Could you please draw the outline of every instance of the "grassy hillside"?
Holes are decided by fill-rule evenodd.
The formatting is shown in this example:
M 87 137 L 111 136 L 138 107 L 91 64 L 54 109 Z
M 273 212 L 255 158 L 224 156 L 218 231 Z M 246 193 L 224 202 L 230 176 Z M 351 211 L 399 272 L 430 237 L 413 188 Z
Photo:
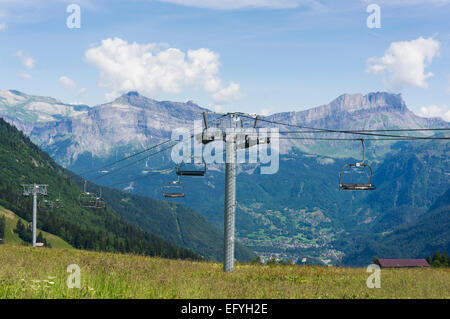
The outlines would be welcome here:
M 381 289 L 370 289 L 365 285 L 369 275 L 364 268 L 346 268 L 307 266 L 269 266 L 238 264 L 232 275 L 223 273 L 221 264 L 214 263 L 164 259 L 131 255 L 91 252 L 69 249 L 35 249 L 28 247 L 0 245 L 0 299 L 9 298 L 446 298 L 450 298 L 450 269 L 444 268 L 381 270 Z M 81 272 L 81 289 L 67 289 L 66 282 L 68 277 L 67 268 L 71 264 L 79 265 Z
M 56 164 L 46 153 L 42 151 L 17 129 L 0 119 L 0 205 L 14 212 L 27 221 L 31 221 L 32 205 L 31 197 L 23 197 L 21 184 L 37 183 L 49 185 L 47 199 L 54 200 L 59 197 L 64 207 L 50 212 L 43 211 L 39 212 L 37 227 L 62 238 L 75 248 L 119 252 L 132 252 L 138 254 L 176 258 L 188 258 L 199 259 L 198 255 L 189 250 L 175 246 L 157 236 L 144 231 L 138 227 L 130 224 L 111 209 L 88 209 L 80 207 L 77 200 L 81 190 L 65 170 Z
M 4 240 L 6 244 L 27 244 L 13 231 L 16 227 L 18 220 L 21 220 L 24 224 L 26 221 L 15 214 L 11 211 L 4 208 L 0 206 L 0 217 L 5 216 L 6 225 L 5 226 L 5 236 Z M 42 232 L 43 235 L 47 242 L 51 244 L 51 247 L 56 248 L 71 248 L 72 246 L 65 241 L 59 237 L 44 231 L 37 229 L 37 233 Z

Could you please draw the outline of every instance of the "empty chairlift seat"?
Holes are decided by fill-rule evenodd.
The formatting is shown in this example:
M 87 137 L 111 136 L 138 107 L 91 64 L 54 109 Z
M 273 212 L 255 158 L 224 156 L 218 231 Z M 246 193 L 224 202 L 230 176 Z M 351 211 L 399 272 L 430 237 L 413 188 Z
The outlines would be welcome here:
M 64 207 L 63 203 L 61 199 L 60 194 L 59 195 L 57 199 L 55 199 L 54 204 L 54 208 L 56 209 L 60 209 Z
M 93 208 L 100 209 L 106 209 L 106 203 L 101 197 L 101 196 L 97 197 L 96 198 L 95 207 Z
M 96 198 L 95 194 L 87 192 L 84 192 L 79 195 L 79 204 L 81 207 L 88 208 L 95 208 L 96 206 L 97 196 Z
M 361 162 L 347 164 L 343 166 L 339 175 L 339 186 L 341 190 L 374 190 L 377 188 L 373 184 L 373 170 L 369 165 L 364 163 L 365 159 L 365 148 L 364 141 L 362 138 L 361 140 L 363 148 L 363 158 Z
M 167 198 L 178 198 L 183 197 L 185 196 L 184 191 L 184 185 L 179 181 L 170 181 L 165 184 L 162 189 L 163 196 Z
M 39 201 L 38 206 L 39 211 L 52 211 L 54 207 L 54 205 L 52 201 L 48 200 L 44 199 L 46 200 Z
M 92 193 L 86 191 L 86 180 L 85 180 L 83 192 L 79 195 L 79 203 L 80 207 L 86 208 L 101 209 L 105 209 L 106 207 L 106 203 L 103 199 L 102 196 L 101 187 L 99 195 Z
M 201 163 L 196 163 L 194 159 L 195 158 L 193 158 L 190 163 L 182 162 L 177 168 L 177 175 L 180 176 L 205 176 L 206 172 L 206 164 L 202 159 Z

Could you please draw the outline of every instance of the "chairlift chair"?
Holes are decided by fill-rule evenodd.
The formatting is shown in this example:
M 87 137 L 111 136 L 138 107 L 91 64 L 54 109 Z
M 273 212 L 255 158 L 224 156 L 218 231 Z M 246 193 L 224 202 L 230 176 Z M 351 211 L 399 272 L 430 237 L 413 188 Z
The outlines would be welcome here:
M 60 193 L 58 197 L 54 202 L 54 208 L 57 209 L 63 208 L 63 206 L 62 202 L 60 198 Z
M 87 192 L 84 192 L 79 195 L 79 204 L 81 207 L 88 208 L 95 208 L 96 204 L 96 198 L 95 194 Z
M 38 205 L 39 211 L 52 211 L 54 207 L 53 202 L 49 200 L 45 199 L 41 201 L 39 201 Z
M 376 186 L 372 184 L 373 176 L 373 171 L 370 165 L 364 163 L 365 161 L 365 148 L 364 139 L 361 139 L 363 150 L 363 157 L 361 162 L 347 164 L 343 166 L 339 174 L 339 186 L 341 190 L 375 190 Z
M 184 185 L 178 180 L 176 181 L 172 181 L 168 182 L 163 186 L 162 191 L 164 197 L 169 198 L 178 198 L 183 197 L 185 196 L 184 189 Z
M 55 205 L 54 208 L 57 209 L 63 208 L 62 201 L 61 203 L 60 199 L 56 199 L 55 201 Z
M 102 197 L 102 190 L 100 187 L 100 190 L 99 195 L 95 197 L 95 205 L 91 208 L 100 209 L 106 209 L 106 203 Z
M 99 209 L 106 209 L 106 202 L 100 197 L 96 197 L 95 207 L 92 208 Z
M 202 163 L 195 163 L 194 157 L 192 157 L 192 163 L 188 163 L 184 162 L 180 163 L 177 168 L 177 172 L 176 172 L 178 176 L 205 176 L 206 172 L 206 164 L 202 159 Z
M 86 189 L 86 181 L 87 183 L 86 179 L 84 185 L 84 190 L 79 196 L 79 205 L 84 208 L 102 209 L 106 208 L 106 202 L 102 199 L 101 194 L 101 187 L 100 190 L 100 195 L 95 195 L 97 194 L 87 192 Z

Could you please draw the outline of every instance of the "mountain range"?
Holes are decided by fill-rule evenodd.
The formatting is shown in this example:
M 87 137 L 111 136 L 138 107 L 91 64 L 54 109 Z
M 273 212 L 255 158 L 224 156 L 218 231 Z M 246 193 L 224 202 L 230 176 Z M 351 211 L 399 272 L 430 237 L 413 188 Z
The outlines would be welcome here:
M 280 170 L 274 175 L 260 175 L 257 168 L 246 169 L 244 164 L 239 171 L 237 189 L 237 237 L 248 247 L 262 256 L 276 256 L 291 259 L 308 256 L 317 257 L 328 263 L 360 264 L 368 261 L 370 253 L 360 254 L 366 259 L 350 257 L 362 250 L 363 243 L 368 243 L 381 234 L 396 234 L 403 226 L 420 227 L 416 222 L 428 214 L 433 204 L 450 188 L 449 175 L 449 149 L 447 141 L 371 141 L 367 138 L 366 145 L 368 161 L 374 169 L 374 181 L 378 190 L 371 192 L 341 192 L 337 186 L 338 173 L 343 165 L 361 159 L 361 143 L 356 141 L 283 140 L 280 144 Z M 170 138 L 172 129 L 183 126 L 192 128 L 192 121 L 201 119 L 201 112 L 208 111 L 192 102 L 184 103 L 152 100 L 134 92 L 130 92 L 109 103 L 91 107 L 83 105 L 68 105 L 53 99 L 27 95 L 16 91 L 0 91 L 0 116 L 21 130 L 61 165 L 89 179 L 99 178 L 98 172 L 90 175 L 83 173 Z M 297 131 L 296 127 L 311 127 L 332 130 L 359 130 L 417 128 L 449 128 L 449 123 L 439 118 L 422 118 L 410 111 L 399 94 L 379 92 L 366 94 L 343 94 L 328 104 L 302 111 L 278 113 L 265 117 L 259 126 L 268 126 L 271 121 L 290 125 L 278 125 L 282 130 Z M 224 185 L 223 166 L 209 167 L 206 179 L 184 179 L 187 197 L 176 202 L 199 212 L 217 228 L 223 227 L 223 201 Z M 134 181 L 118 185 L 121 189 L 139 195 L 162 199 L 160 186 L 172 178 L 169 173 L 145 177 L 142 172 L 167 166 L 168 155 L 166 151 L 158 156 L 99 179 L 99 184 L 110 185 L 136 177 L 143 177 Z M 152 225 L 143 218 L 126 213 L 123 217 L 140 225 Z M 432 254 L 424 247 L 422 238 L 417 238 L 417 246 L 424 249 L 413 250 L 415 255 Z M 410 135 L 431 136 L 433 132 L 407 132 Z M 307 133 L 297 133 L 288 136 L 304 137 L 313 136 Z M 349 245 L 359 238 L 359 247 Z M 435 229 L 436 236 L 446 232 Z M 322 137 L 330 137 L 332 133 L 322 133 Z M 440 247 L 446 247 L 447 239 Z M 343 133 L 332 136 L 342 137 Z
M 106 158 L 118 157 L 125 152 L 129 153 L 157 143 L 170 137 L 174 128 L 187 127 L 192 128 L 193 121 L 202 119 L 201 112 L 210 110 L 201 107 L 190 101 L 184 103 L 164 101 L 156 101 L 143 96 L 136 92 L 129 92 L 111 102 L 91 107 L 84 105 L 69 105 L 52 98 L 28 95 L 17 91 L 0 91 L 0 115 L 8 122 L 16 126 L 53 157 L 60 164 L 70 169 L 78 167 L 79 162 L 92 157 L 94 162 L 101 162 Z M 400 95 L 378 92 L 365 95 L 357 94 L 344 94 L 328 104 L 303 111 L 276 113 L 265 119 L 300 126 L 308 126 L 338 130 L 446 127 L 448 123 L 439 118 L 421 118 L 407 108 Z M 281 154 L 287 154 L 294 147 L 306 152 L 325 155 L 330 153 L 318 143 L 309 141 L 282 141 Z M 260 122 L 260 126 L 267 126 L 265 122 Z M 339 152 L 349 155 L 345 150 Z

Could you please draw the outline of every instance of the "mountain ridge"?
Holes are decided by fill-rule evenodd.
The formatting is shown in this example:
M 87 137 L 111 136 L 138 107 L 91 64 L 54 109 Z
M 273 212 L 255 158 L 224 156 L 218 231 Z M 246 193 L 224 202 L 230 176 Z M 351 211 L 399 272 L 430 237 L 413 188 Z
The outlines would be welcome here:
M 160 142 L 171 137 L 172 129 L 192 126 L 194 120 L 201 120 L 201 112 L 210 111 L 190 101 L 184 102 L 157 101 L 144 96 L 135 91 L 131 91 L 110 102 L 90 107 L 65 105 L 54 99 L 56 111 L 47 111 L 52 108 L 49 98 L 40 99 L 29 95 L 22 106 L 21 113 L 16 112 L 14 104 L 8 108 L 5 103 L 8 99 L 0 93 L 0 116 L 20 129 L 62 165 L 69 168 L 75 167 L 80 158 L 85 155 L 97 160 L 107 159 L 120 149 L 120 153 L 130 153 Z M 364 95 L 360 94 L 344 94 L 327 104 L 301 111 L 276 113 L 265 118 L 294 125 L 343 130 L 354 129 L 419 128 L 440 127 L 448 127 L 449 123 L 437 118 L 421 118 L 408 109 L 400 94 L 393 94 L 385 92 L 377 92 Z M 281 153 L 288 153 L 295 147 L 303 151 L 325 155 L 322 146 L 314 141 L 285 141 L 280 148 Z M 14 91 L 0 91 L 9 96 Z M 63 116 L 64 110 L 68 111 L 70 116 Z M 260 122 L 263 127 L 268 123 Z M 45 108 L 39 112 L 39 107 Z
M 323 127 L 328 129 L 342 127 L 342 125 L 336 125 L 334 119 L 344 120 L 343 116 L 350 116 L 364 112 L 371 114 L 383 112 L 394 112 L 402 114 L 415 119 L 415 124 L 419 124 L 417 128 L 422 128 L 429 125 L 436 125 L 441 126 L 449 123 L 440 118 L 426 118 L 418 116 L 407 107 L 405 102 L 400 94 L 396 94 L 384 92 L 374 92 L 364 95 L 359 93 L 355 94 L 344 94 L 331 101 L 330 103 L 300 111 L 282 112 L 273 114 L 267 117 L 278 120 L 287 119 L 289 124 L 312 123 L 322 122 Z M 353 124 L 349 120 L 346 124 Z M 360 127 L 360 129 L 365 129 L 368 127 Z M 385 127 L 388 128 L 399 128 L 397 127 Z M 353 126 L 351 129 L 357 128 Z

